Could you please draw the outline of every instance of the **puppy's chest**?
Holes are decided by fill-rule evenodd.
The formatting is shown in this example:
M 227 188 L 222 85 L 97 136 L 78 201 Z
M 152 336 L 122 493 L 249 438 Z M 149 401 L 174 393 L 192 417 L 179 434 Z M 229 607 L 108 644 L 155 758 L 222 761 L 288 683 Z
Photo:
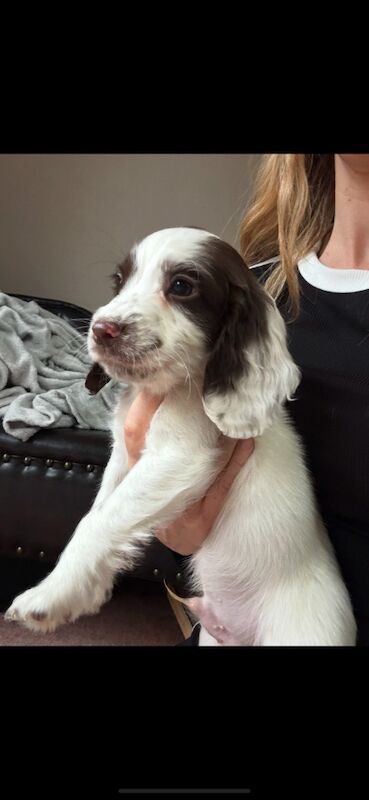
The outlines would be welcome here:
M 214 527 L 201 548 L 192 560 L 196 584 L 202 588 L 203 596 L 194 598 L 191 602 L 194 611 L 203 626 L 219 643 L 226 645 L 251 645 L 255 643 L 258 616 L 259 596 L 253 582 L 250 567 L 250 545 L 247 527 L 245 523 L 247 511 L 247 496 L 245 490 L 245 474 L 248 469 L 244 467 L 236 478 Z
M 169 447 L 178 453 L 178 461 L 182 460 L 183 456 L 192 460 L 196 458 L 196 448 L 200 447 L 202 452 L 207 449 L 215 446 L 220 434 L 214 424 L 209 420 L 204 411 L 201 399 L 194 390 L 190 395 L 184 390 L 176 390 L 166 396 L 153 416 L 149 429 L 146 434 L 145 443 L 147 449 L 154 449 L 157 454 L 162 447 Z

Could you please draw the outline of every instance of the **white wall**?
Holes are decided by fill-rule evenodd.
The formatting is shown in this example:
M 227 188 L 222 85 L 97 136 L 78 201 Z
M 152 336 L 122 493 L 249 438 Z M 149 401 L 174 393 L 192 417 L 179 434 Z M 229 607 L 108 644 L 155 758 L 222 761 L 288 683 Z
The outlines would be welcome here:
M 109 299 L 110 289 L 107 277 L 135 241 L 158 228 L 177 225 L 196 225 L 212 231 L 237 246 L 237 227 L 248 199 L 252 175 L 257 165 L 258 155 L 235 155 L 74 155 L 0 155 L 0 291 L 54 297 L 76 303 L 92 310 Z

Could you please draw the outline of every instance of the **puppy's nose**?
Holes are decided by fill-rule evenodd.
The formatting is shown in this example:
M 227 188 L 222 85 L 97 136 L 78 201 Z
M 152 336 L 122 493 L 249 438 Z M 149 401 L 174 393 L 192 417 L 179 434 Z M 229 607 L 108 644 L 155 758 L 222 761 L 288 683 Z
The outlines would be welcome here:
M 107 343 L 117 337 L 123 331 L 123 326 L 116 323 L 104 320 L 100 320 L 93 324 L 92 329 L 94 337 L 98 342 L 102 342 Z

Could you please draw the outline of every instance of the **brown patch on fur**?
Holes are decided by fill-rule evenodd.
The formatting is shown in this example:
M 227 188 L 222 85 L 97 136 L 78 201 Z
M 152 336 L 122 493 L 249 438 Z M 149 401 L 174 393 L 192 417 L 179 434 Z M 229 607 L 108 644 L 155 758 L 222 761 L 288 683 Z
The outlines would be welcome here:
M 117 265 L 116 269 L 112 276 L 113 284 L 114 296 L 118 295 L 125 284 L 135 269 L 132 251 L 125 257 L 124 261 Z
M 36 621 L 42 621 L 46 619 L 47 617 L 47 613 L 45 612 L 33 612 L 31 615 L 32 619 L 33 619 Z
M 211 351 L 205 374 L 204 393 L 213 392 L 224 393 L 233 388 L 241 375 L 247 373 L 248 365 L 245 350 L 252 344 L 262 345 L 268 336 L 267 315 L 268 305 L 271 301 L 236 250 L 224 242 L 214 239 L 205 245 L 208 262 L 215 274 L 220 269 L 227 283 L 227 299 L 218 335 Z
M 199 245 L 199 252 L 192 260 L 181 264 L 166 264 L 163 288 L 169 303 L 179 308 L 193 319 L 205 333 L 209 355 L 204 384 L 204 392 L 226 392 L 247 369 L 245 350 L 248 344 L 261 342 L 267 337 L 267 315 L 268 297 L 248 268 L 239 253 L 229 244 L 209 234 L 209 239 Z M 181 297 L 170 293 L 170 287 L 173 281 L 181 277 L 191 283 L 194 288 L 192 295 Z

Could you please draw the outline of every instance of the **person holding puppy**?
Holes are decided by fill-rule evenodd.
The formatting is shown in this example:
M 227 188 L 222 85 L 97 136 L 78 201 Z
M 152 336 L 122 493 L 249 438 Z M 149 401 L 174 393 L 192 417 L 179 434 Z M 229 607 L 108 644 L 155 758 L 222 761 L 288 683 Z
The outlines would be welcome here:
M 357 645 L 369 646 L 369 370 L 369 154 L 278 154 L 263 157 L 255 184 L 254 197 L 241 225 L 240 251 L 248 267 L 253 267 L 256 276 L 275 299 L 287 324 L 289 349 L 302 374 L 302 380 L 289 411 L 303 442 L 321 513 L 351 598 L 358 629 Z M 253 451 L 253 439 L 238 441 L 221 437 L 223 468 L 205 496 L 165 529 L 156 531 L 158 540 L 181 556 L 191 555 L 199 548 L 211 530 L 234 479 Z M 162 399 L 141 392 L 133 402 L 126 420 L 124 435 L 131 468 L 139 458 L 151 420 Z M 199 627 L 195 626 L 191 637 L 184 644 L 198 644 Z

